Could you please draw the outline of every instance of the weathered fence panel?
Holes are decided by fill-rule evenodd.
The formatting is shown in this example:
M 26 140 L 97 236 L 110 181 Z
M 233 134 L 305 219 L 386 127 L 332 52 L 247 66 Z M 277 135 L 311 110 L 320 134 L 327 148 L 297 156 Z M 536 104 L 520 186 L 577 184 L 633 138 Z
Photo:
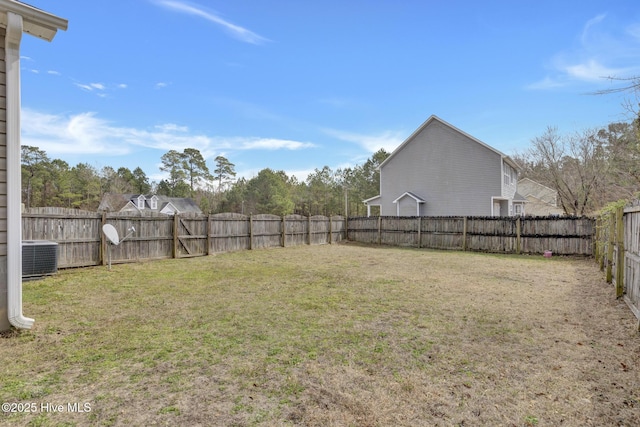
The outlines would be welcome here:
M 273 247 L 331 243 L 342 241 L 346 230 L 343 217 L 331 217 L 317 216 L 309 218 L 296 215 L 291 215 L 283 218 L 275 215 L 255 215 L 250 217 L 234 213 L 226 213 L 207 216 L 177 215 L 173 217 L 164 215 L 135 215 L 120 213 L 100 214 L 55 208 L 44 210 L 36 210 L 23 213 L 23 240 L 50 240 L 58 243 L 58 268 L 105 265 L 110 254 L 112 263 L 134 262 L 140 260 L 202 256 L 214 253 Z M 122 240 L 118 246 L 108 244 L 102 230 L 103 224 L 110 224 L 114 226 Z
M 381 217 L 357 217 L 348 219 L 347 240 L 355 241 L 365 243 L 379 243 L 379 236 L 380 232 L 379 223 L 381 221 Z
M 77 216 L 70 210 L 57 209 L 44 213 L 36 213 L 30 214 L 28 222 L 23 220 L 22 235 L 22 240 L 46 240 L 58 242 L 58 266 L 73 267 L 92 265 L 96 265 L 100 262 L 101 222 L 101 215 L 94 213 L 80 212 Z
M 621 206 L 604 212 L 597 220 L 595 250 L 595 258 L 601 269 L 605 271 L 606 282 L 614 284 L 617 298 L 623 298 L 638 320 L 637 330 L 640 331 L 640 201 L 636 200 L 626 207 Z
M 329 243 L 330 233 L 330 218 L 320 215 L 315 216 L 311 216 L 309 219 L 309 244 L 316 245 L 325 244 Z
M 178 253 L 177 257 L 186 257 L 203 256 L 208 254 L 208 217 L 202 216 L 185 216 L 181 215 L 175 217 L 179 244 L 177 245 Z
M 251 249 L 251 242 L 250 217 L 236 213 L 221 213 L 210 216 L 210 253 L 239 251 Z
M 622 244 L 618 243 L 615 249 L 615 253 L 622 252 L 623 256 L 618 257 L 614 256 L 616 263 L 620 262 L 624 265 L 614 269 L 614 280 L 618 280 L 617 276 L 622 276 L 622 290 L 626 302 L 639 320 L 638 328 L 640 331 L 640 207 L 637 206 L 624 209 L 622 219 L 622 224 L 615 230 L 619 232 L 617 238 L 618 242 L 622 237 Z
M 309 232 L 310 218 L 299 215 L 287 215 L 285 219 L 284 242 L 284 246 L 294 246 L 306 244 L 309 242 Z
M 330 226 L 329 243 L 336 243 L 341 241 L 346 238 L 346 218 L 342 216 L 331 216 L 330 219 Z
M 114 226 L 121 239 L 126 238 L 117 246 L 112 245 L 108 248 L 109 242 L 104 243 L 105 251 L 111 250 L 111 263 L 130 262 L 140 260 L 149 260 L 169 258 L 173 257 L 173 220 L 165 217 L 153 216 L 136 216 L 110 215 L 105 217 L 105 222 Z
M 349 218 L 348 223 L 348 239 L 361 242 L 438 249 L 465 250 L 491 252 L 540 254 L 548 250 L 559 255 L 593 255 L 593 218 L 523 217 L 369 217 L 367 218 Z
M 257 249 L 281 246 L 283 246 L 283 228 L 282 230 L 283 221 L 281 217 L 269 214 L 252 215 L 252 249 Z
M 379 243 L 388 245 L 399 246 L 418 246 L 419 242 L 419 222 L 418 224 L 419 219 L 411 217 L 381 217 L 380 222 L 380 232 Z

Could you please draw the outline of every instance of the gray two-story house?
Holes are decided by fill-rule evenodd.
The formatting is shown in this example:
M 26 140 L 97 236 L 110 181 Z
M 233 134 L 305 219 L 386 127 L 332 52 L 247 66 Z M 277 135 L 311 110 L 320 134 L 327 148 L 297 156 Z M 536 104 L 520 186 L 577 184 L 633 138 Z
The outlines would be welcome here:
M 373 207 L 381 216 L 508 216 L 524 214 L 525 199 L 517 193 L 518 165 L 506 155 L 434 115 L 430 117 L 392 153 L 380 166 L 380 194 L 364 201 L 369 216 Z

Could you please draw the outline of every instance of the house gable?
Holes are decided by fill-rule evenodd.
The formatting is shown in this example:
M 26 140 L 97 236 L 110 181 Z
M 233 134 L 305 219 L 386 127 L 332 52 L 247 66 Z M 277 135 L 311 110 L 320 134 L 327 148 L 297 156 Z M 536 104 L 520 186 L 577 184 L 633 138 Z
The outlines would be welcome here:
M 420 216 L 421 212 L 421 205 L 427 202 L 418 196 L 411 192 L 405 192 L 400 196 L 393 201 L 394 204 L 396 204 L 396 216 Z
M 407 214 L 411 209 L 414 215 L 445 216 L 455 215 L 466 216 L 488 216 L 492 214 L 494 198 L 503 200 L 509 208 L 516 190 L 518 166 L 512 159 L 490 146 L 435 116 L 431 116 L 399 146 L 391 154 L 380 166 L 380 197 L 365 200 L 366 205 L 379 204 L 381 207 L 381 215 L 392 215 Z M 411 197 L 413 208 L 408 208 L 408 194 L 419 195 L 415 197 Z M 398 199 L 401 194 L 405 199 Z
M 160 213 L 171 215 L 179 214 L 180 213 L 178 209 L 170 202 L 166 202 L 163 206 L 160 211 Z
M 510 158 L 503 153 L 474 137 L 445 121 L 441 119 L 436 115 L 432 115 L 399 146 L 380 164 L 380 169 L 387 163 L 391 161 L 391 159 L 407 145 L 426 128 L 434 122 L 438 122 L 448 127 L 454 131 L 474 142 L 499 155 L 505 159 L 505 161 L 518 171 L 521 168 Z

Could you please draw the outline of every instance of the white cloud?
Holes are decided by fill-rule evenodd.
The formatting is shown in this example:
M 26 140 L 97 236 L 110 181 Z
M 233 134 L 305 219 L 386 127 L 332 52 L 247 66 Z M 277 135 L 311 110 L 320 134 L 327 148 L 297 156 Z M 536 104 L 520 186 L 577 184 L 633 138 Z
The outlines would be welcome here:
M 168 86 L 168 83 L 164 82 L 159 82 L 155 84 L 155 88 L 157 89 L 164 88 Z
M 296 150 L 314 147 L 312 143 L 272 138 L 240 137 L 220 137 L 194 133 L 187 127 L 171 123 L 157 125 L 151 130 L 120 127 L 98 117 L 95 113 L 89 112 L 72 115 L 57 115 L 43 113 L 23 107 L 22 114 L 22 145 L 37 146 L 53 156 L 60 154 L 100 154 L 117 156 L 129 153 L 136 147 L 142 147 L 165 151 L 174 150 L 182 151 L 186 148 L 194 148 L 199 150 L 205 158 L 216 155 L 222 151 L 269 150 Z
M 623 69 L 617 69 L 606 67 L 593 58 L 584 63 L 568 66 L 564 69 L 567 75 L 576 79 L 584 81 L 601 81 L 605 78 L 618 75 L 626 71 Z
M 284 170 L 284 171 L 288 177 L 294 177 L 300 182 L 305 182 L 310 174 L 314 173 L 315 169 L 303 169 L 299 170 Z M 236 179 L 245 178 L 243 179 L 249 180 L 257 176 L 262 169 L 252 168 L 254 169 L 243 169 L 237 171 Z
M 556 88 L 566 86 L 568 82 L 562 82 L 556 79 L 546 76 L 543 80 L 530 84 L 525 87 L 526 89 L 535 90 L 543 90 Z
M 605 18 L 607 14 L 600 14 L 586 22 L 583 28 L 581 39 L 583 44 L 587 43 L 591 34 L 591 29 L 595 26 L 602 22 Z
M 55 75 L 60 76 L 61 74 L 60 72 L 53 70 L 49 70 L 48 69 L 47 74 L 51 75 Z
M 373 153 L 382 148 L 389 152 L 393 151 L 398 146 L 403 142 L 406 136 L 403 132 L 387 130 L 377 134 L 363 134 L 333 129 L 322 129 L 325 133 L 340 140 L 354 143 L 359 145 L 370 152 Z
M 229 141 L 232 147 L 243 150 L 261 149 L 268 150 L 276 150 L 280 149 L 295 150 L 314 147 L 314 144 L 306 142 L 269 138 L 239 138 L 235 141 Z
M 243 27 L 233 24 L 222 18 L 214 12 L 208 11 L 201 7 L 181 1 L 165 0 L 156 0 L 155 3 L 163 7 L 179 12 L 200 17 L 220 26 L 232 36 L 237 39 L 244 42 L 257 45 L 269 41 L 269 40 Z
M 188 127 L 184 126 L 180 126 L 176 124 L 170 123 L 166 123 L 168 124 L 156 125 L 155 128 L 157 129 L 161 132 L 188 132 Z
M 112 128 L 106 121 L 96 118 L 94 113 L 83 113 L 68 117 L 41 113 L 28 109 L 22 109 L 22 132 L 21 141 L 23 145 L 37 146 L 51 155 L 62 154 L 97 154 L 101 153 L 113 155 L 121 155 L 126 154 L 130 151 L 128 147 L 124 146 L 115 139 L 110 138 Z
M 75 83 L 76 86 L 86 91 L 92 92 L 93 90 L 104 91 L 106 88 L 105 84 L 100 83 L 91 83 L 85 84 L 79 83 Z
M 638 43 L 640 36 L 640 24 L 632 24 L 621 29 L 617 24 L 609 21 L 606 14 L 599 14 L 585 23 L 579 37 L 579 46 L 557 53 L 549 62 L 549 73 L 543 80 L 527 85 L 527 89 L 539 90 L 552 89 L 578 83 L 598 84 L 606 84 L 610 77 L 624 77 L 637 74 L 640 70 L 640 47 Z

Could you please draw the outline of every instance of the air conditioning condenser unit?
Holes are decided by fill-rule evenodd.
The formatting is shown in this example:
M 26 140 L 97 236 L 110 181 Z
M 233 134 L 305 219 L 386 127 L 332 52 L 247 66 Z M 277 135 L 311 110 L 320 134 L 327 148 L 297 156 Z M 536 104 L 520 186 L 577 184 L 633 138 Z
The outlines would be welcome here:
M 22 242 L 22 275 L 23 279 L 35 278 L 43 276 L 57 273 L 58 263 L 58 243 L 44 240 L 26 240 Z

